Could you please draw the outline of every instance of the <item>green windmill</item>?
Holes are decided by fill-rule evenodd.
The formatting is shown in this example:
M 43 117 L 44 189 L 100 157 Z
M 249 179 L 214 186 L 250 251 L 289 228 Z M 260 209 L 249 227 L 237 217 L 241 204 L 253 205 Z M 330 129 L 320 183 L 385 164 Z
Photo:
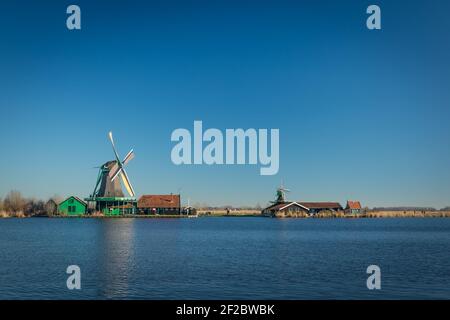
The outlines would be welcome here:
M 100 166 L 95 187 L 93 193 L 87 198 L 85 198 L 89 205 L 91 210 L 100 211 L 106 214 L 135 213 L 136 203 L 135 193 L 124 167 L 134 158 L 134 152 L 132 148 L 125 157 L 121 161 L 114 143 L 112 132 L 109 132 L 108 136 L 111 143 L 115 158 L 115 160 L 111 160 L 106 162 Z M 122 185 L 126 190 L 129 196 L 125 197 L 122 189 Z
M 100 166 L 95 188 L 92 197 L 124 197 L 120 183 L 117 177 L 120 176 L 122 182 L 130 197 L 134 197 L 135 193 L 124 167 L 126 164 L 134 158 L 134 153 L 132 148 L 121 162 L 115 147 L 114 141 L 112 136 L 112 132 L 109 132 L 109 138 L 111 142 L 116 159 L 116 160 L 109 161 Z
M 276 200 L 271 202 L 277 204 L 279 203 L 282 203 L 286 202 L 286 193 L 289 192 L 290 192 L 290 190 L 284 187 L 282 182 L 280 186 L 280 187 L 277 188 L 276 195 Z

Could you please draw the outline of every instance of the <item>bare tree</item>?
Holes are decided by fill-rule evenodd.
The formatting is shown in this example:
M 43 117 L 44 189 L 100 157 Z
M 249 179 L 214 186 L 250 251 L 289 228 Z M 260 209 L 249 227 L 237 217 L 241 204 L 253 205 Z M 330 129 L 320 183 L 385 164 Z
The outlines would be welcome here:
M 46 203 L 44 207 L 44 210 L 47 215 L 52 216 L 57 215 L 57 210 L 58 206 L 56 205 L 60 202 L 56 202 L 53 198 L 50 198 Z
M 5 210 L 10 212 L 13 213 L 17 213 L 23 211 L 24 211 L 26 202 L 19 191 L 13 190 L 7 194 L 7 195 L 4 200 L 3 205 Z
M 40 215 L 44 213 L 44 202 L 41 200 L 29 199 L 31 200 L 26 201 L 24 211 L 27 216 Z
M 4 199 L 0 198 L 0 212 L 4 210 L 4 207 L 3 200 Z

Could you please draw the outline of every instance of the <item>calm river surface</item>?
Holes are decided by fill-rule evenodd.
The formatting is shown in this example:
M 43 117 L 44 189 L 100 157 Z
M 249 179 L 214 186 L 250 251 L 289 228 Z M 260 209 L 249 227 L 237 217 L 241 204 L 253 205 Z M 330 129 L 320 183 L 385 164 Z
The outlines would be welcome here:
M 146 219 L 53 219 L 41 218 L 19 219 L 0 219 L 0 299 L 404 299 L 450 299 L 450 219 L 276 219 L 250 218 Z M 366 268 L 373 263 L 381 268 L 381 290 L 368 290 Z M 81 290 L 68 290 L 66 268 L 70 265 L 78 265 L 81 269 Z

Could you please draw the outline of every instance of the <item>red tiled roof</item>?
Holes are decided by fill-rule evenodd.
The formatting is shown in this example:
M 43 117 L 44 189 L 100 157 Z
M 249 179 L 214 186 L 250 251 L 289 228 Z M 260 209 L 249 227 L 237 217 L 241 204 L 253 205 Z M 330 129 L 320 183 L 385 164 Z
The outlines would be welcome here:
M 347 208 L 350 209 L 360 209 L 362 208 L 360 202 L 358 201 L 347 201 Z
M 138 208 L 179 208 L 180 206 L 180 195 L 174 195 L 170 194 L 172 195 L 144 195 L 139 198 L 138 203 Z
M 296 202 L 303 206 L 308 208 L 309 209 L 332 209 L 337 208 L 342 209 L 341 205 L 337 202 Z

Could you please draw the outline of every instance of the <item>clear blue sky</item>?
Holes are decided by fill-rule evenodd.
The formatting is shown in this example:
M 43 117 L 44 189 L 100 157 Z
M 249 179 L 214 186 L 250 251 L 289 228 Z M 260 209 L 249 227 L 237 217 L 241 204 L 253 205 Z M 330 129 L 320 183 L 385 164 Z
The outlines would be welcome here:
M 289 199 L 309 201 L 358 199 L 368 206 L 412 205 L 441 207 L 450 204 L 450 44 L 450 1 L 130 1 L 2 1 L 0 5 L 0 198 L 12 189 L 19 189 L 25 196 L 46 198 L 54 194 L 87 196 L 94 187 L 97 171 L 93 167 L 114 158 L 106 133 L 112 129 L 122 157 L 133 146 L 137 155 L 127 170 L 138 194 L 180 192 L 194 202 L 222 205 L 265 205 L 272 197 L 282 178 L 291 191 Z M 177 128 L 192 128 L 193 120 L 201 120 L 206 128 L 280 128 L 280 171 L 276 176 L 259 176 L 259 166 L 174 166 L 170 158 L 170 133 Z M 365 25 L 367 5 L 379 4 L 382 11 L 382 31 L 369 31 Z M 82 9 L 82 31 L 66 30 L 66 6 L 77 3 Z

